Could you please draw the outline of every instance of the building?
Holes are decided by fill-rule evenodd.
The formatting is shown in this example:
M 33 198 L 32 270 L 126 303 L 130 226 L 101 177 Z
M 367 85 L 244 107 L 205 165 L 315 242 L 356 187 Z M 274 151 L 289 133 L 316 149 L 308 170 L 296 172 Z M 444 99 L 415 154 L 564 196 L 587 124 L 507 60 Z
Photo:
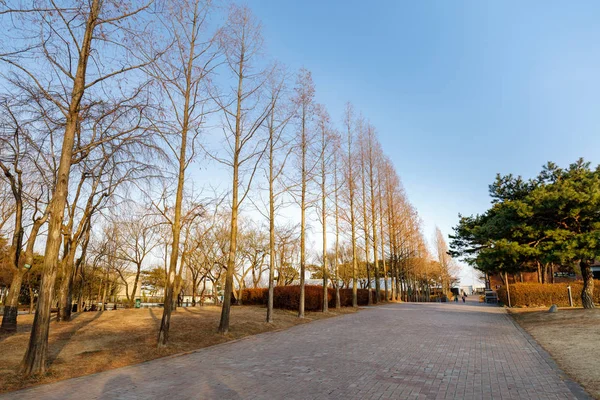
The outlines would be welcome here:
M 140 298 L 143 296 L 141 277 L 139 278 L 135 293 L 132 293 L 135 282 L 136 274 L 132 272 L 128 272 L 127 271 L 119 275 L 115 281 L 116 285 L 115 298 L 117 302 L 126 302 L 128 298 L 127 296 L 129 293 L 130 299 L 133 295 L 133 299 Z

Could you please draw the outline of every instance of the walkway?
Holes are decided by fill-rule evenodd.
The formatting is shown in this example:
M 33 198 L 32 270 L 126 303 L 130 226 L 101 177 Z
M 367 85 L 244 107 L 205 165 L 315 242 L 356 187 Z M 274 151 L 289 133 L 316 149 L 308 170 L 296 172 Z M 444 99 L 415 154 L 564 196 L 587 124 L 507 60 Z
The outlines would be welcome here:
M 172 357 L 0 396 L 1 400 L 35 399 L 299 399 L 562 399 L 584 398 L 577 386 L 568 381 L 543 351 L 498 307 L 479 305 L 471 301 L 466 304 L 393 304 L 374 307 L 351 315 L 313 322 L 284 331 L 262 334 L 239 341 L 204 349 L 188 355 Z

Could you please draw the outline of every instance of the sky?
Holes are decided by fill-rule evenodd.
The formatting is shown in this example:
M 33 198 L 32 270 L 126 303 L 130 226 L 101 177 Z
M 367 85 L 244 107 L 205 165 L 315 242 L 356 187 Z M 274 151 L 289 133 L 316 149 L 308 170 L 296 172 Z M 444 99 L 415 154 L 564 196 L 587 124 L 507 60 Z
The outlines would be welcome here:
M 317 101 L 325 104 L 334 120 L 340 122 L 344 105 L 348 101 L 376 126 L 384 150 L 391 158 L 409 197 L 421 216 L 426 237 L 431 239 L 436 225 L 448 236 L 457 223 L 459 213 L 467 215 L 484 212 L 489 206 L 488 186 L 497 173 L 512 173 L 529 178 L 537 174 L 549 159 L 565 166 L 582 156 L 596 165 L 600 160 L 600 26 L 597 21 L 600 10 L 600 2 L 580 0 L 576 2 L 542 1 L 409 1 L 305 0 L 301 1 L 251 0 L 246 2 L 262 22 L 267 51 L 293 70 L 304 67 L 312 71 L 317 91 Z M 464 284 L 471 280 L 471 271 L 465 267 L 462 276 Z

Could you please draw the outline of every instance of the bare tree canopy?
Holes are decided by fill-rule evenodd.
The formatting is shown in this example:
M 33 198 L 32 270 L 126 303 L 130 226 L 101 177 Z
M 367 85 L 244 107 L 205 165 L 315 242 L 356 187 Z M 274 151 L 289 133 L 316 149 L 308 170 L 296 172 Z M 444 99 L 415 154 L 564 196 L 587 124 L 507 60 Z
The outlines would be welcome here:
M 347 103 L 342 115 L 331 114 L 320 98 L 310 69 L 291 71 L 266 53 L 262 25 L 249 7 L 232 4 L 226 7 L 210 0 L 155 1 L 151 0 L 90 0 L 86 2 L 41 0 L 32 2 L 0 2 L 0 188 L 0 299 L 4 308 L 1 330 L 10 334 L 16 331 L 20 304 L 26 303 L 35 316 L 20 372 L 26 377 L 47 373 L 52 312 L 59 324 L 70 324 L 75 312 L 136 307 L 148 301 L 165 306 L 156 337 L 158 348 L 170 345 L 171 315 L 179 306 L 221 305 L 218 331 L 226 335 L 232 328 L 231 306 L 246 302 L 245 293 L 266 288 L 266 322 L 274 323 L 274 297 L 278 286 L 298 286 L 297 316 L 304 319 L 307 275 L 320 280 L 319 300 L 327 313 L 331 288 L 335 289 L 335 308 L 342 307 L 340 290 L 352 288 L 352 305 L 357 308 L 359 288 L 369 290 L 369 302 L 430 298 L 430 290 L 448 290 L 456 275 L 456 265 L 447 255 L 447 245 L 436 231 L 436 252 L 429 254 L 418 214 L 405 195 L 398 174 L 379 141 L 376 127 Z

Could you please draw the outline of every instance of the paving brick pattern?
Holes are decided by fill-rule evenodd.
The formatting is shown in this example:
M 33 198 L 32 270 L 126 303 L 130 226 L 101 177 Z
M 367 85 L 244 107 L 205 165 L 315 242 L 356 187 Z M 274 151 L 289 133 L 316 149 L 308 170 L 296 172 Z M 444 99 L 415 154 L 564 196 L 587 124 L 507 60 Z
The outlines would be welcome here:
M 1 400 L 33 399 L 349 399 L 576 399 L 562 373 L 539 347 L 522 330 L 518 329 L 501 308 L 479 305 L 470 301 L 465 304 L 393 304 L 370 308 L 355 314 L 313 322 L 284 331 L 268 333 L 198 351 L 189 355 L 176 356 L 0 396 Z

